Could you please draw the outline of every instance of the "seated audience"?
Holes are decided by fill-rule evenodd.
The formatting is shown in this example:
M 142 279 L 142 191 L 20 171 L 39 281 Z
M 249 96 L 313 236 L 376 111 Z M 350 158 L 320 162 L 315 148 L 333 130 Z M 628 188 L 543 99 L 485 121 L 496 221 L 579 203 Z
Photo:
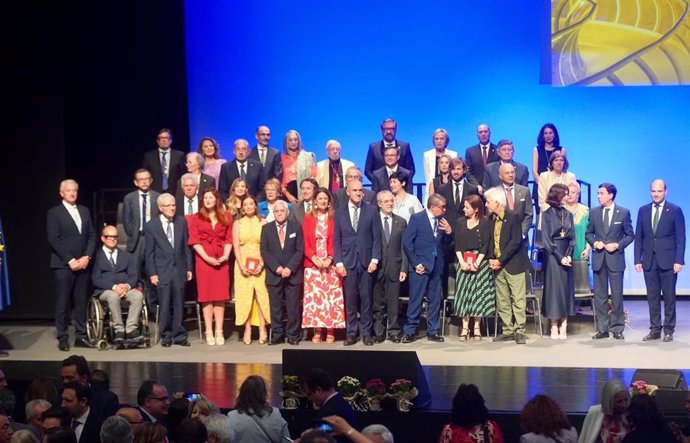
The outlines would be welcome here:
M 164 426 L 150 422 L 145 422 L 134 432 L 134 443 L 168 443 L 167 432 Z
M 208 435 L 207 443 L 232 443 L 231 435 L 232 436 L 229 419 L 227 416 L 219 413 L 214 413 L 203 419 L 202 422 L 206 427 Z
M 104 421 L 100 430 L 100 438 L 101 443 L 132 443 L 133 439 L 133 435 L 132 430 L 128 422 L 124 418 L 117 416 L 111 416 Z
M 335 443 L 336 441 L 330 434 L 320 430 L 316 429 L 312 429 L 304 432 L 299 439 L 293 441 L 296 443 Z
M 78 380 L 68 382 L 64 385 L 62 395 L 62 406 L 68 414 L 63 424 L 73 429 L 79 443 L 88 443 L 98 441 L 100 429 L 105 417 L 99 414 L 98 411 L 89 407 L 89 402 L 92 390 L 90 386 Z
M 197 420 L 201 421 L 211 415 L 220 413 L 218 406 L 207 398 L 201 394 L 201 398 L 193 401 L 190 406 L 190 413 L 189 417 Z
M 175 443 L 207 443 L 208 433 L 204 424 L 198 420 L 187 418 L 175 427 L 171 441 Z
M 62 418 L 64 417 L 65 413 L 61 407 L 55 406 L 48 409 L 41 414 L 40 420 L 42 423 L 44 436 L 50 430 L 56 428 L 60 428 L 62 425 Z
M 290 440 L 289 430 L 286 422 L 281 415 L 279 409 L 271 406 L 267 400 L 267 392 L 264 378 L 253 374 L 246 379 L 241 386 L 234 410 L 228 413 L 231 431 L 233 435 L 232 441 L 257 443 L 262 442 L 270 443 Z
M 312 368 L 302 380 L 303 386 L 307 397 L 318 409 L 317 414 L 317 418 L 323 419 L 325 417 L 336 415 L 342 417 L 351 426 L 355 428 L 356 424 L 353 408 L 335 389 L 335 385 L 329 374 L 323 370 L 318 368 Z M 337 441 L 341 443 L 346 442 L 347 438 L 338 436 Z
M 51 429 L 47 431 L 43 438 L 43 443 L 78 443 L 75 433 L 72 429 L 64 427 L 51 428 Z
M 622 443 L 643 443 L 647 442 L 662 443 L 673 443 L 677 441 L 662 414 L 658 409 L 653 396 L 643 394 L 633 395 L 630 401 L 628 411 L 628 417 L 633 430 L 625 436 Z
M 578 434 L 574 427 L 570 425 L 567 417 L 556 402 L 550 397 L 543 395 L 537 395 L 524 405 L 520 418 L 522 426 L 528 432 L 520 437 L 520 443 L 543 443 L 550 442 L 577 443 L 578 439 Z
M 31 401 L 26 403 L 25 408 L 25 412 L 26 422 L 31 425 L 35 427 L 39 432 L 39 438 L 43 432 L 43 422 L 41 417 L 43 412 L 51 408 L 51 403 L 46 400 L 42 399 L 29 400 Z
M 10 438 L 9 443 L 39 443 L 39 440 L 31 431 L 24 429 L 16 431 L 12 434 Z
M 483 398 L 475 384 L 460 384 L 452 403 L 451 423 L 445 425 L 439 437 L 439 443 L 460 443 L 481 442 L 502 443 L 504 438 L 497 423 L 488 419 L 488 411 Z
M 10 424 L 9 418 L 5 414 L 3 411 L 0 411 L 0 443 L 10 443 L 10 440 L 14 432 Z
M 99 369 L 94 369 L 91 373 L 91 387 L 107 390 L 111 389 L 110 388 L 110 382 L 109 375 L 106 371 Z
M 394 437 L 391 431 L 385 426 L 381 424 L 372 424 L 362 429 L 361 434 L 367 438 L 374 443 L 394 443 Z
M 87 360 L 82 356 L 73 355 L 62 361 L 61 373 L 61 377 L 63 385 L 71 381 L 78 380 L 89 385 L 91 381 L 90 369 Z M 119 399 L 117 395 L 111 391 L 102 389 L 95 386 L 91 391 L 91 397 L 89 403 L 89 407 L 101 415 L 103 420 L 104 419 L 115 414 L 119 407 Z
M 631 429 L 631 425 L 628 418 L 627 412 L 630 395 L 627 386 L 620 381 L 616 380 L 609 380 L 604 385 L 601 392 L 601 403 L 590 407 L 584 421 L 579 437 L 579 443 L 594 443 L 602 441 L 607 442 L 611 441 L 620 442 Z
M 137 393 L 137 400 L 138 408 L 145 422 L 158 423 L 164 426 L 168 426 L 167 416 L 169 412 L 171 401 L 167 388 L 163 385 L 153 380 L 147 380 L 142 383 Z
M 139 426 L 145 422 L 140 411 L 133 407 L 122 407 L 117 411 L 116 415 L 125 419 L 131 427 L 133 434 Z

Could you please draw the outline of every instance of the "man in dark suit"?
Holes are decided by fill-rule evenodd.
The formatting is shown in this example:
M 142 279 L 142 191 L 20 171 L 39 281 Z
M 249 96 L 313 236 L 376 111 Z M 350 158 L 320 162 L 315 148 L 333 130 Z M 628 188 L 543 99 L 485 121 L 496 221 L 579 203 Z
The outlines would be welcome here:
M 57 332 L 58 346 L 61 351 L 69 351 L 68 334 L 68 327 L 70 320 L 70 302 L 73 306 L 76 337 L 74 347 L 91 347 L 87 339 L 86 326 L 87 293 L 89 280 L 87 269 L 95 249 L 97 236 L 93 226 L 89 210 L 84 206 L 76 204 L 78 193 L 78 185 L 76 181 L 68 179 L 61 182 L 60 191 L 62 202 L 47 212 L 47 236 L 51 249 L 50 265 L 55 274 L 56 292 L 56 310 L 55 319 Z
M 406 184 L 405 189 L 407 193 L 412 193 L 413 186 L 411 176 L 411 171 L 403 167 L 398 164 L 399 158 L 399 153 L 396 147 L 384 148 L 384 161 L 385 165 L 373 172 L 372 191 L 376 193 L 383 190 L 390 190 L 389 180 L 391 175 L 396 172 L 400 172 L 403 176 Z
M 354 412 L 351 405 L 335 390 L 335 385 L 328 373 L 321 369 L 317 368 L 313 368 L 302 378 L 303 387 L 308 398 L 314 405 L 318 407 L 317 414 L 317 418 L 321 419 L 325 417 L 336 415 L 343 418 L 349 425 L 356 428 L 356 424 Z M 336 442 L 349 442 L 348 436 L 341 436 L 336 438 Z
M 514 168 L 514 181 L 522 186 L 527 186 L 529 176 L 529 172 L 527 166 L 521 163 L 514 161 L 514 147 L 512 141 L 504 139 L 498 142 L 497 153 L 500 160 L 487 164 L 484 174 L 482 187 L 486 190 L 501 185 L 501 180 L 499 174 L 499 169 L 502 164 L 511 164 Z
M 498 161 L 500 159 L 496 151 L 497 146 L 490 142 L 491 133 L 488 124 L 480 124 L 477 129 L 477 135 L 479 143 L 466 149 L 465 160 L 467 164 L 467 169 L 468 181 L 474 185 L 479 187 L 481 192 L 483 192 L 482 184 L 483 184 L 486 166 L 490 163 Z
M 142 275 L 144 258 L 144 246 L 145 242 L 144 227 L 151 219 L 159 216 L 158 207 L 156 203 L 159 193 L 150 189 L 152 181 L 151 175 L 149 171 L 145 169 L 138 169 L 135 173 L 134 180 L 134 184 L 138 189 L 129 193 L 124 197 L 123 204 L 123 221 L 124 229 L 127 235 L 127 251 L 132 254 L 136 266 L 137 278 Z
M 426 210 L 412 215 L 403 235 L 403 247 L 408 259 L 409 283 L 410 292 L 407 313 L 407 321 L 404 327 L 403 343 L 411 343 L 416 340 L 423 301 L 426 294 L 428 301 L 427 337 L 429 341 L 438 342 L 443 342 L 444 338 L 439 334 L 440 328 L 440 314 L 442 295 L 442 278 L 446 265 L 442 245 L 452 243 L 452 229 L 450 224 L 443 216 L 446 210 L 446 199 L 439 194 L 432 194 L 428 200 Z
M 318 182 L 314 179 L 310 178 L 306 178 L 300 183 L 301 196 L 301 200 L 294 205 L 290 217 L 292 220 L 297 221 L 300 225 L 303 223 L 304 215 L 312 210 L 313 199 L 317 189 L 319 188 Z
M 343 279 L 343 288 L 347 321 L 345 347 L 357 343 L 358 329 L 366 346 L 371 346 L 374 342 L 371 336 L 372 316 L 371 308 L 373 279 L 381 257 L 381 242 L 380 231 L 375 228 L 377 212 L 374 206 L 363 204 L 363 187 L 361 182 L 355 178 L 347 182 L 348 202 L 336 210 L 334 233 L 334 261 L 336 265 L 336 271 Z
M 465 161 L 461 158 L 454 158 L 451 160 L 450 171 L 451 180 L 441 186 L 437 192 L 446 199 L 446 210 L 445 215 L 452 228 L 456 225 L 458 219 L 463 216 L 464 200 L 468 195 L 479 195 L 478 188 L 465 178 L 466 168 Z
M 399 298 L 401 282 L 405 281 L 407 277 L 408 261 L 402 246 L 403 233 L 407 225 L 405 219 L 393 213 L 394 203 L 394 195 L 389 191 L 380 191 L 377 196 L 377 201 L 379 208 L 379 216 L 377 220 L 376 227 L 380 232 L 382 248 L 382 259 L 375 280 L 373 290 L 373 326 L 375 342 L 380 343 L 386 339 L 386 333 L 390 342 L 399 343 L 401 339 L 398 315 L 399 311 Z
M 222 164 L 219 179 L 219 191 L 224 201 L 228 199 L 233 181 L 238 178 L 242 178 L 246 180 L 248 193 L 256 198 L 260 201 L 263 201 L 263 191 L 264 183 L 261 162 L 248 158 L 249 154 L 248 142 L 243 139 L 239 139 L 234 142 L 234 150 L 235 160 Z
M 252 148 L 249 154 L 249 158 L 258 162 L 262 165 L 262 182 L 265 183 L 271 178 L 275 178 L 281 181 L 283 174 L 282 161 L 280 153 L 277 149 L 269 146 L 271 136 L 270 129 L 266 126 L 261 125 L 256 130 L 256 135 L 257 145 Z
M 347 183 L 351 180 L 358 180 L 361 184 L 362 180 L 362 171 L 357 167 L 354 166 L 347 169 L 345 174 L 346 186 L 333 194 L 334 205 L 336 210 L 347 203 L 349 199 L 347 192 Z M 368 189 L 363 189 L 364 194 L 363 201 L 368 205 L 373 205 L 376 201 L 376 193 Z
M 154 380 L 145 380 L 137 391 L 137 403 L 139 412 L 140 412 L 144 422 L 157 423 L 165 427 L 170 435 L 168 416 L 169 409 L 172 399 L 169 394 L 166 386 Z
M 177 188 L 178 180 L 185 171 L 184 162 L 185 164 L 184 154 L 182 151 L 171 149 L 172 139 L 173 141 L 171 130 L 164 128 L 158 131 L 156 142 L 159 145 L 157 149 L 145 153 L 142 164 L 142 168 L 147 169 L 151 173 L 153 180 L 151 188 L 159 193 L 164 192 L 174 192 Z
M 68 415 L 63 425 L 74 430 L 78 443 L 90 443 L 100 441 L 100 430 L 102 423 L 105 418 L 89 406 L 92 388 L 88 385 L 80 381 L 72 381 L 64 384 L 61 399 L 61 405 Z
M 160 314 L 159 327 L 162 347 L 170 347 L 172 343 L 184 346 L 190 346 L 187 336 L 187 332 L 182 323 L 185 282 L 192 279 L 192 255 L 188 243 L 188 234 L 187 225 L 184 217 L 175 215 L 176 206 L 174 197 L 167 193 L 161 195 L 158 199 L 158 205 L 161 215 L 153 219 L 145 226 L 146 240 L 146 263 L 147 273 L 150 277 L 151 284 L 157 288 Z
M 271 336 L 270 345 L 283 343 L 287 335 L 287 342 L 292 345 L 298 345 L 300 336 L 300 297 L 303 278 L 302 266 L 304 255 L 304 240 L 301 226 L 294 221 L 288 219 L 289 212 L 287 203 L 281 199 L 274 203 L 273 212 L 275 220 L 263 226 L 261 234 L 260 247 L 266 270 L 266 284 L 269 291 L 271 323 Z M 287 316 L 287 326 L 284 331 L 282 320 L 284 303 Z
M 644 272 L 650 316 L 650 332 L 642 341 L 657 340 L 661 338 L 662 323 L 661 318 L 661 295 L 664 301 L 663 342 L 672 342 L 676 321 L 676 290 L 677 276 L 684 264 L 685 242 L 685 225 L 683 212 L 680 207 L 666 200 L 667 190 L 665 182 L 658 178 L 651 183 L 651 191 L 652 202 L 641 207 L 638 212 L 634 246 L 634 261 L 637 272 Z
M 608 338 L 611 330 L 615 339 L 622 340 L 624 327 L 623 286 L 623 279 L 625 268 L 625 260 L 624 249 L 635 239 L 629 210 L 614 203 L 617 192 L 616 186 L 609 183 L 602 183 L 598 188 L 598 199 L 600 206 L 593 208 L 590 212 L 586 235 L 586 240 L 592 248 L 592 268 L 594 275 L 594 302 L 597 319 L 597 333 L 591 338 L 596 339 Z M 612 303 L 610 314 L 608 304 L 609 292 L 609 284 Z
M 126 251 L 120 251 L 117 247 L 117 227 L 108 225 L 103 228 L 101 236 L 103 247 L 96 252 L 92 274 L 92 281 L 95 291 L 94 296 L 108 303 L 114 330 L 114 336 L 113 343 L 117 345 L 124 343 L 125 333 L 130 343 L 139 343 L 144 339 L 139 329 L 139 320 L 143 305 L 143 295 L 136 287 L 138 279 L 136 263 L 131 255 Z M 120 300 L 125 299 L 129 304 L 126 329 L 123 321 Z
M 533 218 L 533 206 L 530 192 L 528 187 L 515 182 L 515 169 L 513 165 L 509 163 L 500 164 L 499 173 L 500 183 L 494 187 L 504 193 L 506 198 L 506 207 L 517 214 L 521 221 L 522 238 L 525 239 L 531 227 Z
M 489 254 L 489 266 L 494 271 L 496 291 L 496 301 L 498 313 L 503 324 L 503 333 L 494 338 L 494 341 L 514 341 L 518 344 L 525 344 L 527 338 L 525 334 L 526 312 L 526 279 L 530 264 L 527 255 L 522 236 L 521 219 L 516 213 L 506 208 L 506 195 L 500 188 L 493 188 L 485 191 L 486 207 L 491 214 L 491 222 L 490 227 L 493 239 L 490 243 Z
M 91 409 L 101 417 L 106 418 L 115 414 L 119 407 L 119 399 L 117 395 L 109 390 L 90 385 L 90 369 L 87 361 L 83 356 L 77 355 L 72 355 L 61 362 L 60 376 L 63 386 L 71 382 L 77 381 L 89 385 L 91 388 L 90 398 L 88 404 Z
M 176 215 L 184 216 L 191 215 L 198 213 L 201 203 L 201 197 L 199 194 L 199 189 L 197 180 L 191 173 L 185 173 L 181 179 L 181 188 L 182 190 L 180 195 L 176 196 Z
M 381 124 L 381 131 L 383 136 L 383 140 L 371 143 L 368 150 L 365 166 L 365 176 L 373 183 L 373 174 L 375 170 L 385 166 L 383 155 L 384 149 L 390 147 L 396 147 L 399 153 L 399 162 L 402 167 L 410 171 L 410 184 L 412 184 L 413 177 L 415 173 L 415 167 L 414 160 L 409 143 L 404 141 L 396 140 L 397 124 L 394 119 L 386 119 Z

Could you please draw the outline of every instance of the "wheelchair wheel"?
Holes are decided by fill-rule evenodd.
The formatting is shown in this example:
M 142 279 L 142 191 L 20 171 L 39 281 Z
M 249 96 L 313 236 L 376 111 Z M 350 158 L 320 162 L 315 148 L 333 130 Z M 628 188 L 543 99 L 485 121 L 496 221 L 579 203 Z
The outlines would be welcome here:
M 96 348 L 100 351 L 102 351 L 108 349 L 108 343 L 106 340 L 100 339 L 96 344 Z
M 91 297 L 89 303 L 87 317 L 87 336 L 90 343 L 96 343 L 102 340 L 103 336 L 103 330 L 104 312 L 99 300 L 95 297 Z

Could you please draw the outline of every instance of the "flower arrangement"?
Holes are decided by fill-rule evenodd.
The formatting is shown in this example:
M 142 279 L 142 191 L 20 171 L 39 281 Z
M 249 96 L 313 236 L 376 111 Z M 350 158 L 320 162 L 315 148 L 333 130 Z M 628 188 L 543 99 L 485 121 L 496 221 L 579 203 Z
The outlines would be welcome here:
M 411 381 L 406 379 L 396 379 L 388 388 L 388 392 L 394 397 L 396 396 L 407 395 L 412 393 L 413 389 L 416 390 L 412 385 Z
M 285 396 L 304 396 L 304 392 L 298 376 L 290 375 L 284 375 L 281 380 L 282 384 L 282 390 L 281 394 Z
M 648 384 L 644 381 L 639 380 L 631 383 L 629 390 L 630 394 L 634 396 L 635 395 L 654 395 L 659 388 L 657 385 Z
M 353 377 L 347 376 L 343 376 L 337 383 L 338 389 L 341 395 L 346 398 L 352 398 L 356 396 L 360 392 L 361 386 L 361 382 L 357 379 Z
M 364 392 L 366 396 L 371 397 L 381 397 L 385 395 L 386 391 L 386 387 L 384 382 L 379 378 L 369 380 L 365 383 Z

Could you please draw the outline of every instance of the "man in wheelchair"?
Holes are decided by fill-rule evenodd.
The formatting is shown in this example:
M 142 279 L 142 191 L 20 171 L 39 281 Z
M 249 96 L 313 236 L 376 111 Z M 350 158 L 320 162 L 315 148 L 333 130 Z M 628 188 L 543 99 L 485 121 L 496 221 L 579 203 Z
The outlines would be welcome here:
M 96 252 L 92 274 L 92 282 L 96 290 L 94 296 L 107 303 L 112 319 L 114 332 L 113 345 L 120 345 L 124 343 L 126 337 L 131 344 L 141 343 L 144 339 L 138 327 L 143 305 L 143 294 L 136 289 L 137 275 L 137 267 L 135 261 L 130 253 L 117 248 L 118 235 L 116 226 L 108 225 L 103 228 L 101 236 L 103 247 Z M 125 299 L 129 304 L 126 327 L 123 323 L 120 299 Z

